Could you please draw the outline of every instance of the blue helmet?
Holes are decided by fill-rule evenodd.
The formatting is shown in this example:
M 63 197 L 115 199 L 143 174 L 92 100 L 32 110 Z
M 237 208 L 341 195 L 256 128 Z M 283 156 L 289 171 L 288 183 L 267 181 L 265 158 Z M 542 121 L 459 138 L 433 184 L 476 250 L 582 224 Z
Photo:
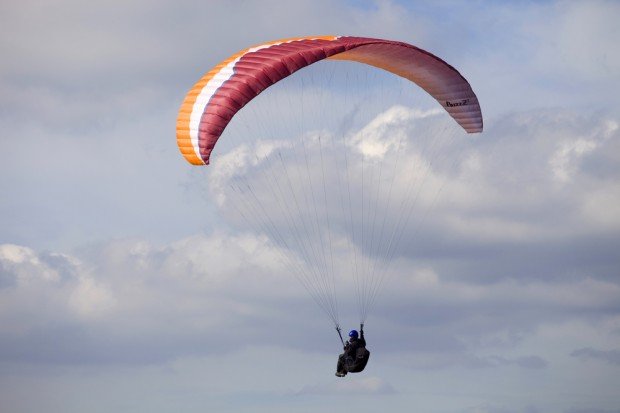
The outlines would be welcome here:
M 351 330 L 349 333 L 349 337 L 352 338 L 353 338 L 357 339 L 358 337 L 358 332 L 355 330 Z

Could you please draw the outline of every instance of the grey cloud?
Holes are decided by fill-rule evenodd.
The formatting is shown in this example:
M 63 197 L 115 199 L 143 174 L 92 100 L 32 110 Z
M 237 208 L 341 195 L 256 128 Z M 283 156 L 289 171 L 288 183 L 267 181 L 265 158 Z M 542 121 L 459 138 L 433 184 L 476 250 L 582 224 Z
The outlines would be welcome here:
M 418 350 L 410 355 L 400 354 L 398 357 L 400 365 L 409 369 L 426 371 L 449 370 L 460 368 L 471 370 L 490 369 L 499 365 L 496 361 L 487 357 L 481 357 L 467 353 L 463 348 L 459 351 L 447 351 L 439 345 L 436 350 L 427 349 L 420 352 Z M 429 338 L 440 344 L 441 342 L 440 338 L 431 336 Z
M 470 57 L 468 66 L 471 76 L 470 80 L 480 85 L 480 94 L 487 113 L 506 113 L 501 109 L 509 105 L 514 108 L 545 108 L 557 106 L 580 108 L 587 106 L 603 108 L 614 101 L 607 92 L 610 86 L 617 88 L 618 77 L 611 74 L 618 69 L 619 54 L 611 45 L 619 39 L 619 34 L 610 16 L 617 11 L 618 4 L 610 0 L 584 3 L 559 1 L 522 4 L 495 4 L 499 7 L 482 6 L 471 16 L 483 30 L 475 31 L 472 35 L 481 46 Z M 493 82 L 487 82 L 484 73 L 477 69 L 481 63 L 492 69 Z M 496 94 L 497 88 L 502 88 L 508 93 Z M 511 44 L 508 48 L 501 46 Z
M 517 283 L 512 282 L 481 285 L 475 283 L 442 281 L 438 280 L 435 284 L 426 285 L 401 279 L 393 281 L 394 286 L 386 290 L 384 295 L 389 298 L 377 310 L 381 314 L 403 323 L 414 323 L 421 328 L 440 325 L 450 326 L 466 335 L 479 333 L 491 327 L 498 330 L 510 331 L 511 343 L 518 342 L 520 335 L 547 321 L 557 321 L 568 316 L 591 317 L 595 319 L 613 317 L 618 314 L 617 301 L 618 287 L 612 283 L 589 280 L 564 283 L 552 282 L 525 282 L 519 287 Z M 397 303 L 406 302 L 408 297 L 410 302 L 407 306 L 402 307 Z
M 439 370 L 461 368 L 472 370 L 500 368 L 513 365 L 524 369 L 537 370 L 548 368 L 548 362 L 539 356 L 523 356 L 514 358 L 501 356 L 478 356 L 470 353 L 464 349 L 457 351 L 451 350 L 450 352 L 440 348 L 433 350 L 428 349 L 424 350 L 420 350 L 414 347 L 416 352 L 414 356 L 410 356 L 402 355 L 401 363 L 407 367 L 416 370 Z M 437 342 L 440 342 L 439 338 L 430 336 Z
M 365 377 L 358 379 L 351 379 L 347 381 L 339 381 L 335 383 L 311 385 L 306 386 L 297 392 L 297 395 L 334 395 L 339 396 L 362 395 L 366 396 L 373 395 L 388 395 L 397 393 L 393 386 L 384 380 L 376 377 Z
M 608 409 L 598 408 L 594 407 L 590 408 L 576 407 L 578 408 L 573 408 L 566 410 L 566 413 L 619 413 L 620 411 L 620 410 L 616 409 Z
M 17 281 L 17 277 L 10 269 L 6 268 L 4 263 L 0 263 L 0 289 L 12 287 L 16 285 Z
M 229 352 L 249 345 L 243 338 L 251 334 L 254 345 L 278 345 L 313 352 L 329 352 L 336 337 L 325 330 L 326 320 L 303 289 L 279 261 L 275 248 L 265 239 L 247 235 L 214 234 L 208 237 L 198 236 L 160 247 L 138 240 L 119 241 L 84 250 L 80 259 L 48 253 L 40 254 L 20 246 L 20 251 L 31 258 L 29 262 L 13 263 L 13 271 L 18 274 L 40 273 L 39 277 L 17 280 L 5 297 L 13 310 L 4 313 L 2 355 L 4 359 L 37 360 L 60 363 L 154 363 L 185 355 Z M 513 284 L 484 286 L 445 282 L 422 271 L 413 277 L 395 280 L 379 301 L 375 321 L 369 326 L 368 337 L 373 349 L 380 353 L 399 354 L 407 341 L 407 350 L 417 355 L 411 367 L 433 369 L 454 367 L 481 368 L 512 364 L 529 369 L 544 368 L 547 362 L 540 356 L 507 357 L 499 355 L 493 358 L 472 355 L 471 349 L 487 347 L 497 349 L 512 348 L 520 342 L 519 335 L 529 335 L 542 322 L 572 319 L 583 305 L 594 307 L 606 305 L 603 291 L 610 287 L 601 283 L 536 284 L 519 286 Z M 355 319 L 351 313 L 354 301 L 353 292 L 342 288 L 340 295 L 344 320 Z M 566 311 L 566 299 L 548 300 L 557 293 L 559 297 L 579 297 L 574 312 Z M 556 305 L 564 308 L 562 317 L 552 314 Z M 508 331 L 505 341 L 491 338 Z M 22 333 L 14 334 L 15 323 L 19 323 Z M 316 336 L 318 340 L 307 342 L 306 335 Z M 47 316 L 38 313 L 45 307 Z M 399 340 L 392 339 L 397 331 Z M 609 299 L 615 296 L 611 289 Z
M 291 327 L 303 320 L 307 329 L 320 329 L 321 324 L 315 309 L 291 278 L 281 279 L 284 275 L 262 240 L 253 238 L 231 238 L 215 236 L 211 239 L 198 237 L 159 249 L 142 242 L 117 242 L 84 253 L 85 262 L 68 267 L 66 259 L 49 259 L 53 254 L 37 254 L 29 248 L 14 247 L 30 260 L 13 263 L 13 272 L 25 275 L 15 281 L 11 291 L 2 300 L 12 309 L 2 315 L 0 358 L 6 360 L 32 361 L 63 364 L 120 363 L 137 364 L 161 362 L 183 355 L 230 352 L 248 345 L 244 337 L 254 336 L 252 343 L 270 343 L 276 345 L 292 345 L 296 342 L 303 343 L 306 331 Z M 329 347 L 319 343 L 308 350 L 322 351 Z M 297 310 L 294 315 L 283 310 L 294 306 Z M 6 257 L 0 263 L 6 267 L 12 262 Z M 271 333 L 278 330 L 287 331 L 281 337 Z M 267 254 L 253 256 L 257 250 Z M 281 287 L 272 289 L 274 281 Z
M 548 367 L 548 362 L 539 356 L 532 355 L 530 356 L 523 356 L 515 358 L 495 357 L 490 358 L 495 361 L 501 365 L 516 365 L 523 368 L 530 369 L 543 369 Z
M 548 363 L 542 358 L 538 356 L 526 356 L 517 358 L 514 362 L 521 367 L 531 369 L 542 369 L 547 367 Z
M 477 406 L 467 410 L 468 413 L 531 413 L 540 413 L 541 411 L 537 406 L 529 405 L 521 409 L 517 408 L 503 406 L 499 405 L 485 404 L 483 405 Z
M 577 358 L 584 360 L 598 360 L 603 361 L 609 364 L 616 365 L 620 365 L 620 350 L 616 349 L 610 350 L 599 350 L 588 347 L 574 350 L 570 355 Z
M 321 1 L 286 3 L 275 1 L 237 3 L 181 1 L 174 4 L 141 1 L 98 3 L 87 6 L 79 2 L 69 0 L 51 6 L 41 5 L 35 2 L 24 2 L 18 7 L 5 6 L 3 14 L 3 30 L 13 36 L 4 38 L 4 49 L 12 58 L 9 65 L 3 66 L 5 74 L 14 79 L 29 79 L 59 81 L 70 89 L 89 85 L 98 91 L 107 88 L 117 91 L 132 85 L 157 82 L 166 83 L 165 87 L 179 87 L 182 94 L 192 85 L 183 85 L 181 79 L 201 74 L 227 56 L 250 45 L 269 40 L 307 34 L 348 34 L 373 35 L 380 33 L 387 35 L 403 32 L 425 34 L 423 29 L 406 26 L 406 10 L 390 2 L 383 2 L 378 10 L 365 10 L 339 2 Z M 46 42 L 39 42 L 42 35 L 47 35 Z M 238 28 L 252 26 L 251 32 Z M 40 64 L 45 64 L 46 71 L 40 70 Z M 141 22 L 137 31 L 136 21 Z

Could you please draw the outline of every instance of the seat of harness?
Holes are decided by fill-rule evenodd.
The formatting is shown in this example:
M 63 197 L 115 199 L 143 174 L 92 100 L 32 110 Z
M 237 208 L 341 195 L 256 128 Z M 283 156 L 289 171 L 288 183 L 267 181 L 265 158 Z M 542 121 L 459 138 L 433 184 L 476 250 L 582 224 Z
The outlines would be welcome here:
M 369 359 L 370 353 L 365 347 L 361 347 L 356 350 L 356 357 L 349 356 L 345 358 L 345 366 L 347 371 L 351 373 L 359 372 L 363 371 L 367 364 Z

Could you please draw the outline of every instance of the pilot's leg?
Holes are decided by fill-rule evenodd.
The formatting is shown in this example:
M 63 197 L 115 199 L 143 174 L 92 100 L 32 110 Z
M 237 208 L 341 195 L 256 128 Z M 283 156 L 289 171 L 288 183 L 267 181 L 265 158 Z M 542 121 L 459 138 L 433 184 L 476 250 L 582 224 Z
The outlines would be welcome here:
M 347 373 L 345 369 L 345 365 L 344 362 L 345 358 L 344 353 L 339 355 L 337 366 L 336 376 L 340 377 L 344 377 Z

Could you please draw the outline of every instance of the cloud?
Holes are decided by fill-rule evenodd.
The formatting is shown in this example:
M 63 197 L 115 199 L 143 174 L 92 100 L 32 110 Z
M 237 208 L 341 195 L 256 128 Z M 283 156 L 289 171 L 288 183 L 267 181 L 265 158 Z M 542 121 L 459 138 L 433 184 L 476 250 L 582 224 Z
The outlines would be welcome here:
M 243 337 L 252 334 L 252 345 L 275 345 L 312 352 L 330 351 L 332 340 L 324 336 L 326 320 L 310 297 L 287 268 L 278 247 L 263 236 L 214 233 L 209 236 L 194 236 L 167 245 L 157 246 L 138 240 L 120 240 L 82 250 L 79 258 L 65 254 L 37 252 L 27 247 L 4 245 L 0 248 L 0 267 L 3 275 L 2 316 L 2 357 L 44 360 L 56 363 L 90 363 L 113 362 L 154 363 L 188 355 L 228 353 L 248 346 Z M 600 321 L 612 319 L 617 313 L 618 286 L 591 279 L 561 283 L 521 282 L 508 281 L 485 285 L 445 280 L 425 267 L 410 274 L 413 263 L 395 274 L 389 287 L 379 299 L 368 341 L 382 353 L 402 357 L 403 347 L 389 338 L 399 330 L 410 354 L 398 362 L 414 368 L 428 369 L 497 367 L 513 365 L 527 369 L 545 369 L 547 362 L 541 355 L 504 355 L 545 324 L 577 319 L 586 315 Z M 339 278 L 338 296 L 344 321 L 354 318 L 355 289 Z M 302 338 L 307 334 L 317 335 L 318 340 L 308 342 Z M 297 328 L 303 319 L 304 329 Z
M 302 388 L 297 394 L 300 395 L 338 395 L 342 396 L 353 395 L 361 395 L 366 396 L 395 394 L 397 392 L 392 385 L 380 378 L 376 377 L 369 377 L 359 378 L 347 377 L 346 379 L 337 381 L 329 384 L 325 384 L 309 385 Z
M 305 329 L 294 328 L 303 318 L 307 329 L 320 329 L 324 321 L 294 277 L 284 271 L 280 252 L 264 238 L 247 234 L 236 236 L 217 233 L 210 236 L 195 236 L 161 247 L 139 240 L 121 240 L 84 249 L 80 258 L 54 253 L 38 253 L 24 246 L 4 245 L 0 246 L 0 263 L 4 292 L 0 300 L 2 315 L 0 357 L 4 360 L 37 360 L 53 363 L 153 363 L 173 359 L 184 354 L 208 354 L 234 351 L 249 345 L 243 338 L 252 334 L 254 345 L 277 345 L 298 347 L 294 342 L 304 343 Z M 307 350 L 321 351 L 329 347 L 323 342 L 300 345 Z M 281 335 L 273 334 L 274 329 L 283 331 Z M 292 305 L 297 309 L 294 313 L 289 312 Z
M 510 407 L 488 404 L 486 404 L 470 408 L 466 411 L 469 413 L 540 413 L 541 410 L 535 406 L 531 405 L 526 406 L 521 409 Z
M 513 3 L 273 1 L 161 3 L 141 0 L 103 3 L 66 0 L 49 5 L 27 0 L 1 3 L 0 127 L 3 131 L 0 155 L 0 386 L 9 411 L 79 411 L 98 402 L 102 409 L 121 411 L 131 405 L 163 410 L 266 411 L 340 409 L 340 403 L 321 404 L 324 396 L 369 394 L 399 394 L 355 405 L 358 397 L 337 399 L 359 412 L 416 406 L 423 411 L 455 411 L 506 412 L 551 411 L 580 405 L 574 412 L 610 413 L 617 404 L 618 278 L 620 142 L 617 98 L 619 58 L 618 4 L 614 1 Z M 414 139 L 403 145 L 399 137 L 435 136 L 447 126 L 432 111 L 437 103 L 409 95 L 410 85 L 339 65 L 298 72 L 306 87 L 306 104 L 301 105 L 299 82 L 265 92 L 226 129 L 239 146 L 218 146 L 210 170 L 191 168 L 179 157 L 174 138 L 174 120 L 185 92 L 200 75 L 235 51 L 266 40 L 322 33 L 365 35 L 406 41 L 429 50 L 454 65 L 473 85 L 485 114 L 485 132 L 479 136 L 446 135 L 429 147 Z M 235 175 L 244 170 L 256 184 L 285 184 L 282 163 L 295 175 L 303 162 L 303 149 L 285 141 L 305 133 L 312 157 L 346 136 L 355 154 L 366 154 L 364 183 L 392 178 L 378 161 L 407 163 L 409 170 L 394 182 L 392 201 L 384 202 L 390 185 L 383 186 L 376 205 L 329 215 L 332 239 L 326 241 L 327 216 L 304 201 L 303 180 L 298 179 L 302 221 L 288 214 L 280 190 L 263 204 L 277 212 L 273 223 L 289 240 L 305 221 L 309 234 L 292 262 L 281 254 L 286 248 L 271 227 L 252 228 L 252 217 L 236 191 L 243 187 Z M 339 341 L 325 316 L 295 279 L 310 261 L 329 267 L 315 248 L 331 240 L 342 323 L 358 322 L 351 262 L 357 253 L 359 268 L 369 269 L 388 243 L 371 243 L 372 224 L 353 237 L 351 230 L 371 212 L 384 215 L 387 228 L 403 230 L 399 248 L 394 248 L 386 286 L 366 324 L 373 357 L 367 375 L 322 385 L 327 370 L 331 378 Z M 320 191 L 321 162 L 309 167 L 319 203 L 325 195 L 339 206 L 343 192 L 332 164 L 343 152 L 324 152 L 328 189 Z M 307 408 L 280 396 L 290 381 L 312 400 Z M 409 196 L 417 203 L 406 225 L 392 209 Z M 354 186 L 362 182 L 359 157 L 350 159 Z M 374 79 L 377 87 L 353 87 L 364 79 Z M 119 400 L 104 398 L 101 388 L 113 389 Z M 320 94 L 330 92 L 331 105 L 321 105 Z M 408 176 L 425 177 L 410 190 Z M 333 84 L 321 84 L 333 70 Z M 279 96 L 285 109 L 269 100 Z M 257 124 L 276 129 L 267 134 Z M 295 364 L 302 357 L 310 366 Z
M 610 350 L 599 350 L 588 347 L 575 350 L 570 354 L 573 357 L 575 357 L 585 361 L 590 360 L 597 360 L 604 361 L 609 364 L 616 365 L 620 365 L 620 350 L 616 349 Z
M 317 229 L 331 234 L 336 245 L 352 243 L 364 258 L 373 260 L 390 255 L 430 260 L 439 255 L 489 257 L 488 251 L 501 252 L 502 258 L 476 274 L 465 261 L 459 263 L 458 271 L 484 280 L 502 273 L 506 277 L 548 277 L 554 274 L 579 272 L 580 276 L 612 278 L 618 262 L 611 248 L 620 231 L 620 192 L 616 181 L 601 173 L 600 166 L 617 164 L 610 157 L 620 143 L 615 112 L 585 114 L 568 110 L 552 110 L 514 114 L 487 125 L 487 132 L 469 142 L 439 116 L 420 116 L 415 108 L 397 106 L 380 111 L 366 124 L 351 127 L 349 140 L 323 131 L 320 142 L 315 135 L 306 135 L 303 147 L 298 138 L 249 142 L 215 158 L 213 167 L 223 164 L 233 165 L 228 158 L 244 153 L 243 167 L 225 168 L 227 174 L 215 173 L 210 178 L 210 198 L 219 199 L 221 214 L 234 225 L 263 232 L 267 231 L 301 253 L 320 250 L 322 240 Z M 265 142 L 280 147 L 269 156 L 249 160 L 248 155 Z M 358 140 L 362 139 L 382 157 L 360 156 Z M 373 233 L 377 242 L 370 242 L 361 235 Z M 376 139 L 390 144 L 382 148 L 373 144 Z M 269 126 L 262 129 L 268 137 Z
M 421 351 L 408 354 L 399 353 L 398 357 L 401 365 L 410 369 L 430 371 L 462 369 L 469 370 L 489 369 L 502 368 L 508 366 L 516 366 L 523 369 L 531 369 L 538 370 L 547 368 L 550 364 L 544 359 L 536 355 L 515 357 L 493 356 L 479 356 L 474 354 L 464 346 L 460 350 L 450 349 L 442 349 L 440 345 L 437 345 L 435 350 L 425 349 Z M 438 343 L 437 337 L 432 337 L 432 340 Z
M 530 369 L 543 369 L 548 367 L 548 362 L 538 356 L 533 355 L 529 356 L 523 356 L 512 359 L 501 357 L 490 357 L 499 364 L 504 365 L 509 365 L 513 364 L 523 368 Z
M 586 106 L 602 108 L 613 104 L 613 97 L 607 92 L 609 87 L 617 88 L 618 77 L 611 74 L 618 71 L 620 55 L 612 46 L 618 39 L 620 35 L 610 16 L 617 12 L 618 4 L 612 1 L 593 1 L 586 4 L 562 1 L 547 2 L 486 4 L 472 9 L 470 5 L 464 6 L 464 13 L 470 12 L 468 23 L 456 28 L 453 21 L 445 21 L 463 35 L 464 44 L 447 42 L 444 48 L 465 60 L 463 66 L 468 79 L 478 86 L 477 92 L 486 114 L 506 113 L 508 105 L 514 110 L 555 107 L 582 108 Z M 449 13 L 450 4 L 445 6 L 443 13 Z M 469 47 L 473 41 L 477 43 L 475 50 Z M 489 75 L 493 76 L 494 82 L 486 82 Z M 497 93 L 501 89 L 508 93 Z
M 566 413 L 619 413 L 620 411 L 620 410 L 614 409 L 610 409 L 598 408 L 594 407 L 590 408 L 576 407 L 578 408 L 572 408 L 567 410 Z
M 616 13 L 620 11 L 617 3 L 610 1 L 597 1 L 589 4 L 579 3 L 559 3 L 551 6 L 558 12 L 554 17 L 555 21 L 550 24 L 543 25 L 538 22 L 534 33 L 542 37 L 549 37 L 552 41 L 538 51 L 538 59 L 545 62 L 545 54 L 552 54 L 558 57 L 557 67 L 559 76 L 574 79 L 576 74 L 581 76 L 583 80 L 589 81 L 608 78 L 612 72 L 617 72 L 620 68 L 620 55 L 612 51 L 611 47 L 612 41 L 620 36 L 620 31 L 611 24 L 610 13 Z M 551 45 L 556 46 L 552 51 Z M 553 26 L 556 30 L 549 30 Z

